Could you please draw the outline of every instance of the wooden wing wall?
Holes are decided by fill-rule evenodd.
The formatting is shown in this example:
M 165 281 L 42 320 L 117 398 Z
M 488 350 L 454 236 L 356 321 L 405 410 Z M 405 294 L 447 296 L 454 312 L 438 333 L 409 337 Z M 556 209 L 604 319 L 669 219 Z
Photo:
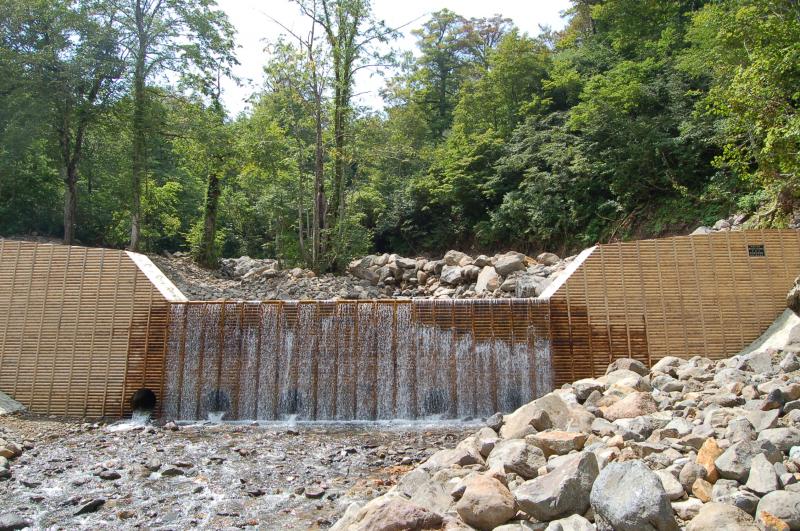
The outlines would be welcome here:
M 632 357 L 650 365 L 666 355 L 689 357 L 696 355 L 719 359 L 735 354 L 760 336 L 785 308 L 786 295 L 800 269 L 800 232 L 793 230 L 754 230 L 668 238 L 597 246 L 579 267 L 550 298 L 550 321 L 556 386 L 583 377 L 602 375 L 610 362 L 618 358 Z
M 0 240 L 0 389 L 36 413 L 88 417 L 119 416 L 127 412 L 127 401 L 133 391 L 141 387 L 159 388 L 163 378 L 164 348 L 168 302 L 124 251 Z

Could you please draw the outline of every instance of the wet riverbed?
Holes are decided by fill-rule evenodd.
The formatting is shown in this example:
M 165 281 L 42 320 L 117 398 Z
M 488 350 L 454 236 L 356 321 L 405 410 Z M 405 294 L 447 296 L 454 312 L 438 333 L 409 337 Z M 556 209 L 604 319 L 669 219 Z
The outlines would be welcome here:
M 476 426 L 461 423 L 303 424 L 271 424 L 256 426 L 243 424 L 137 425 L 130 423 L 112 425 L 90 424 L 64 420 L 18 416 L 0 418 L 0 437 L 25 444 L 25 453 L 11 462 L 11 478 L 0 481 L 0 512 L 31 521 L 34 528 L 73 529 L 177 529 L 327 529 L 352 501 L 366 501 L 388 490 L 401 475 L 439 448 L 452 447 Z

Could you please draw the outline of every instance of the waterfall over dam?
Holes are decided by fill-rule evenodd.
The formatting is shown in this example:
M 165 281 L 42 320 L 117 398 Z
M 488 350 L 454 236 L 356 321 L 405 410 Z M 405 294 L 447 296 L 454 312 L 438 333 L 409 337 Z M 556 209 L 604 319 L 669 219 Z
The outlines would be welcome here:
M 551 388 L 552 375 L 546 305 L 533 299 L 475 301 L 441 300 L 242 302 L 172 303 L 166 349 L 166 370 L 163 395 L 163 414 L 168 418 L 186 420 L 205 419 L 209 413 L 225 411 L 225 420 L 278 420 L 292 418 L 304 420 L 363 420 L 478 417 L 515 409 Z

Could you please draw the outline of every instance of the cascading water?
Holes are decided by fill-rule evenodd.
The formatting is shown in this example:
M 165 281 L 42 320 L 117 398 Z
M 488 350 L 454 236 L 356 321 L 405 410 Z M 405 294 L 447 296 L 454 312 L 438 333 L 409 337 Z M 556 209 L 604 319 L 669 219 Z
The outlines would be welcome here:
M 478 417 L 515 408 L 550 389 L 552 375 L 549 344 L 535 300 L 521 299 L 509 301 L 456 301 L 286 302 L 282 303 L 234 302 L 173 305 L 171 310 L 163 416 L 181 420 L 198 420 L 223 413 L 226 420 L 362 420 Z

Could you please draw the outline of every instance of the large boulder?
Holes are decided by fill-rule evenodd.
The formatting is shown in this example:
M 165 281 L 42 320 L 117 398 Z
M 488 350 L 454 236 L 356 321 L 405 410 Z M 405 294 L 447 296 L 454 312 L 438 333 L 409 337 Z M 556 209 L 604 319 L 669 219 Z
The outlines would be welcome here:
M 560 258 L 556 254 L 547 252 L 543 252 L 537 256 L 536 261 L 546 266 L 551 266 L 555 265 L 560 262 Z
M 495 263 L 494 266 L 498 274 L 505 277 L 516 271 L 520 271 L 525 269 L 525 256 L 519 253 L 511 252 L 503 255 L 498 258 Z
M 610 406 L 600 408 L 604 417 L 608 420 L 613 422 L 618 419 L 629 418 L 633 418 L 658 412 L 659 406 L 651 394 L 646 392 L 635 392 L 630 394 Z
M 451 285 L 456 285 L 461 283 L 462 279 L 462 267 L 456 265 L 452 266 L 447 264 L 442 270 L 441 275 L 441 281 Z
M 562 519 L 550 522 L 545 530 L 546 531 L 594 531 L 594 526 L 585 518 L 576 514 Z
M 583 514 L 589 509 L 589 496 L 594 482 L 598 475 L 599 471 L 597 460 L 594 454 L 590 452 L 583 452 L 571 458 L 548 474 L 526 482 L 516 489 L 514 494 L 520 509 L 540 521 L 548 521 L 564 517 L 573 514 Z
M 542 277 L 536 275 L 522 274 L 516 278 L 515 292 L 515 296 L 519 298 L 530 298 L 535 297 L 543 291 L 541 287 L 545 279 Z
M 645 377 L 635 372 L 627 369 L 619 369 L 610 372 L 598 379 L 605 383 L 610 387 L 615 386 L 620 389 L 629 388 L 639 391 L 651 391 L 652 387 Z
M 456 512 L 466 524 L 481 530 L 490 530 L 507 522 L 517 513 L 514 498 L 506 486 L 496 479 L 487 475 L 475 475 L 465 481 L 466 487 L 464 493 L 455 505 Z
M 398 267 L 405 269 L 415 269 L 417 266 L 417 260 L 412 258 L 397 257 L 395 261 Z
M 621 358 L 612 362 L 607 368 L 606 374 L 619 370 L 629 370 L 645 377 L 649 372 L 647 367 L 641 362 L 632 358 Z
M 768 440 L 779 450 L 787 454 L 792 446 L 800 446 L 800 429 L 789 427 L 779 427 L 777 428 L 765 429 L 759 433 L 758 440 Z
M 699 512 L 686 527 L 686 531 L 706 531 L 710 530 L 723 531 L 757 531 L 758 529 L 751 516 L 739 508 L 725 503 L 711 502 L 703 505 Z
M 628 461 L 620 463 L 611 463 L 601 471 L 591 491 L 590 500 L 595 513 L 595 521 L 598 531 L 671 531 L 679 529 L 668 497 L 658 477 L 641 461 Z
M 431 476 L 428 472 L 421 468 L 415 468 L 410 471 L 401 477 L 394 489 L 397 492 L 409 498 L 413 496 L 415 492 L 431 480 Z
M 444 264 L 450 266 L 462 266 L 470 264 L 472 260 L 469 256 L 462 252 L 454 250 L 450 250 L 444 255 L 443 260 Z
M 484 460 L 476 448 L 463 446 L 459 448 L 451 449 L 444 449 L 437 452 L 430 456 L 421 466 L 422 469 L 432 473 L 442 469 L 450 467 L 454 465 L 464 466 L 476 464 L 483 464 Z
M 758 454 L 752 458 L 749 475 L 746 484 L 747 489 L 757 494 L 762 496 L 780 488 L 780 484 L 778 476 L 772 463 L 771 464 L 763 454 Z
M 498 469 L 506 473 L 515 473 L 524 479 L 536 478 L 539 468 L 546 465 L 547 461 L 543 452 L 540 448 L 523 439 L 500 440 L 489 455 L 486 465 L 491 469 Z
M 764 496 L 758 504 L 756 512 L 756 517 L 759 522 L 764 520 L 762 513 L 768 513 L 782 520 L 788 524 L 792 531 L 796 531 L 800 530 L 800 493 L 787 491 L 774 491 Z
M 500 287 L 500 278 L 494 267 L 488 265 L 483 267 L 477 278 L 475 292 L 479 294 L 486 292 L 493 292 Z
M 578 432 L 571 432 L 556 430 L 543 432 L 528 436 L 526 439 L 529 440 L 543 451 L 545 456 L 549 458 L 552 455 L 563 455 L 575 450 L 581 450 L 587 438 L 585 434 Z
M 418 506 L 438 514 L 444 514 L 449 508 L 452 503 L 452 499 L 449 488 L 446 488 L 445 483 L 439 481 L 431 480 L 424 483 L 417 488 L 409 500 Z
M 672 473 L 667 470 L 664 469 L 655 471 L 655 473 L 658 477 L 670 500 L 673 501 L 679 500 L 685 497 L 685 488 Z
M 354 511 L 348 510 L 344 517 L 332 527 L 332 531 L 395 531 L 403 529 L 413 529 L 417 530 L 430 529 L 439 529 L 442 523 L 442 516 L 432 512 L 400 497 L 382 496 L 371 501 L 361 508 Z
M 605 383 L 593 378 L 586 378 L 577 381 L 572 384 L 572 386 L 578 401 L 583 402 L 587 399 L 592 392 L 597 391 L 601 393 L 605 390 L 606 385 Z
M 719 473 L 722 478 L 736 480 L 743 484 L 747 480 L 752 460 L 757 454 L 763 454 L 771 464 L 780 461 L 782 457 L 780 451 L 776 449 L 772 443 L 766 440 L 758 441 L 743 441 L 733 444 L 722 453 L 715 461 L 715 465 Z
M 504 417 L 504 423 L 500 432 L 501 437 L 509 439 L 514 438 L 522 438 L 527 435 L 553 428 L 563 430 L 578 431 L 589 433 L 595 417 L 583 407 L 576 405 L 569 405 L 555 393 L 550 393 L 521 407 Z

